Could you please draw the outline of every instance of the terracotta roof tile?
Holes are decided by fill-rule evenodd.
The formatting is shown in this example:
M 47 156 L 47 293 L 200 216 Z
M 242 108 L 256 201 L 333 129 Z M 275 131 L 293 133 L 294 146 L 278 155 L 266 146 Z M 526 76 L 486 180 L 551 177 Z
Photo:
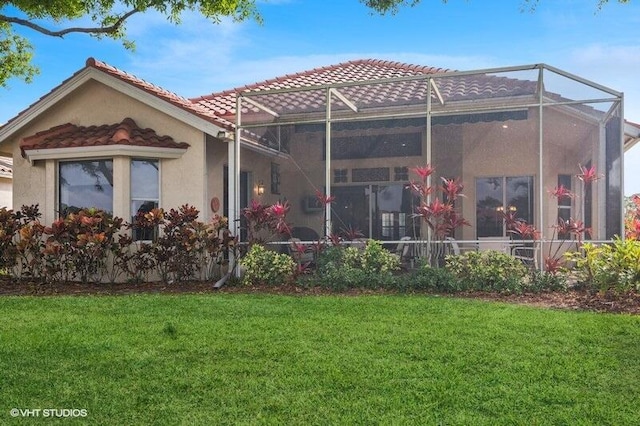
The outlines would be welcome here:
M 236 96 L 242 92 L 259 92 L 276 89 L 303 88 L 349 82 L 360 82 L 441 73 L 454 72 L 446 69 L 406 64 L 398 62 L 368 59 L 352 61 L 289 75 L 222 92 L 191 99 L 211 113 L 233 121 L 235 116 Z M 493 97 L 514 96 L 535 93 L 537 82 L 484 75 L 456 76 L 439 78 L 437 82 L 438 88 L 445 101 L 484 99 Z M 383 85 L 374 84 L 344 87 L 339 90 L 350 100 L 363 107 L 424 104 L 426 98 L 427 88 L 423 80 L 405 80 Z M 324 91 L 307 91 L 306 92 L 273 94 L 259 101 L 277 112 L 312 112 L 324 109 Z M 255 108 L 247 105 L 245 112 L 259 112 Z
M 233 125 L 231 122 L 212 114 L 205 108 L 192 102 L 188 99 L 146 81 L 135 76 L 103 62 L 90 57 L 86 62 L 86 66 L 97 69 L 139 88 L 172 104 L 215 124 L 225 128 L 231 129 Z
M 126 118 L 120 123 L 97 126 L 79 126 L 69 123 L 53 127 L 22 139 L 20 145 L 23 154 L 27 151 L 35 149 L 55 149 L 62 148 L 117 145 L 146 146 L 165 148 L 187 149 L 190 145 L 184 142 L 179 143 L 169 136 L 160 136 L 152 129 L 141 129 L 132 118 Z

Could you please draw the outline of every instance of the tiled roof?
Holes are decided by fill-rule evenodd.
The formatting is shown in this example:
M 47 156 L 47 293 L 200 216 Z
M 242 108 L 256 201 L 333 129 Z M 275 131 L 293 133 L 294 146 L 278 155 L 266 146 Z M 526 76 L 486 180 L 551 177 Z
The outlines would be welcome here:
M 158 136 L 154 130 L 141 128 L 130 118 L 125 118 L 122 122 L 110 125 L 92 126 L 87 127 L 74 125 L 69 123 L 53 127 L 22 139 L 20 145 L 22 152 L 37 149 L 49 149 L 81 147 L 117 145 L 123 145 L 165 148 L 186 149 L 190 145 L 184 142 L 179 143 L 169 136 Z
M 85 66 L 97 69 L 134 86 L 185 110 L 219 126 L 230 129 L 233 123 L 210 113 L 207 109 L 185 98 L 165 89 L 147 82 L 133 75 L 93 58 L 88 58 Z
M 397 62 L 377 60 L 357 60 L 281 77 L 227 91 L 191 99 L 191 101 L 204 107 L 211 113 L 232 121 L 235 115 L 236 95 L 242 92 L 259 92 L 276 89 L 292 89 L 352 82 L 359 82 L 451 72 L 445 69 L 405 64 Z M 444 101 L 471 100 L 534 94 L 538 82 L 483 75 L 442 77 L 437 80 L 438 89 Z M 405 80 L 383 85 L 367 85 L 343 87 L 339 91 L 359 107 L 371 107 L 425 104 L 427 86 L 423 80 Z M 306 91 L 308 92 L 282 93 L 259 98 L 259 102 L 279 113 L 320 111 L 324 109 L 325 92 L 321 91 Z M 245 112 L 258 112 L 259 110 L 247 104 Z

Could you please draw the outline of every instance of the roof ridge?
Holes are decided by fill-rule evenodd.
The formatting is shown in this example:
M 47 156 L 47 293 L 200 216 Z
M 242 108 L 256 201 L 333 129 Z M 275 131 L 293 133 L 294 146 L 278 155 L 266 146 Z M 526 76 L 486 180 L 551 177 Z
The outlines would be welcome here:
M 209 100 L 252 90 L 267 85 L 283 81 L 287 79 L 298 78 L 315 74 L 320 72 L 324 72 L 338 69 L 345 66 L 366 64 L 390 67 L 406 70 L 428 73 L 445 72 L 449 71 L 448 69 L 438 68 L 427 66 L 410 64 L 394 61 L 375 59 L 356 59 L 319 67 L 290 74 L 287 74 L 246 85 L 233 88 L 187 99 L 193 103 L 205 100 Z
M 96 59 L 90 56 L 86 61 L 86 66 L 109 72 L 111 74 L 117 74 L 128 78 L 135 82 L 150 86 L 158 92 L 165 93 L 185 101 L 189 101 L 189 99 L 163 87 L 157 85 L 135 75 L 102 61 Z
M 211 114 L 207 109 L 185 97 L 174 92 L 140 78 L 135 75 L 120 69 L 105 62 L 98 60 L 93 57 L 89 57 L 86 61 L 86 68 L 92 68 L 119 79 L 159 98 L 175 106 L 198 116 L 223 128 L 231 128 L 232 124 L 215 114 Z

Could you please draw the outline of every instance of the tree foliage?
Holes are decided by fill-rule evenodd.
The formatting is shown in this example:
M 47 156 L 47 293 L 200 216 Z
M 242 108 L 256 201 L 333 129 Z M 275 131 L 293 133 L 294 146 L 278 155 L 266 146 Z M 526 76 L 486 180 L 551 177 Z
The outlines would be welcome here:
M 261 20 L 256 8 L 255 0 L 69 0 L 0 0 L 0 86 L 5 87 L 10 77 L 20 78 L 28 82 L 38 73 L 38 69 L 32 64 L 33 47 L 27 38 L 15 32 L 18 27 L 25 28 L 53 37 L 61 37 L 73 33 L 83 33 L 98 37 L 106 37 L 123 40 L 125 47 L 132 48 L 134 43 L 126 39 L 126 23 L 131 16 L 149 11 L 156 11 L 164 15 L 170 22 L 178 24 L 183 13 L 187 11 L 197 11 L 214 23 L 218 23 L 225 16 L 237 21 L 252 19 Z M 74 25 L 80 21 L 85 24 L 89 20 L 88 25 Z
M 421 0 L 359 0 L 364 4 L 375 11 L 381 14 L 388 14 L 386 13 L 394 14 L 398 12 L 401 7 L 410 6 L 414 6 L 421 2 Z M 522 10 L 534 11 L 540 2 L 542 0 L 520 0 Z M 611 1 L 609 0 L 593 0 L 595 4 L 596 9 L 599 10 L 608 3 Z M 622 4 L 631 2 L 631 0 L 613 0 Z M 443 3 L 447 3 L 449 0 L 442 0 Z

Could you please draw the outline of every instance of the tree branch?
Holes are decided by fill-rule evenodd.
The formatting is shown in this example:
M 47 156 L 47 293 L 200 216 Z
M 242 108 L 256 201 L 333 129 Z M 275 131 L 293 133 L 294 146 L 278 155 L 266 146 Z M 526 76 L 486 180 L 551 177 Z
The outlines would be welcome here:
M 133 9 L 123 15 L 112 25 L 104 27 L 71 27 L 56 31 L 53 31 L 27 20 L 15 17 L 11 17 L 0 14 L 0 22 L 4 21 L 10 23 L 24 26 L 46 35 L 56 37 L 62 37 L 70 33 L 108 34 L 114 34 L 123 25 L 126 20 L 134 14 L 141 11 L 138 9 Z

